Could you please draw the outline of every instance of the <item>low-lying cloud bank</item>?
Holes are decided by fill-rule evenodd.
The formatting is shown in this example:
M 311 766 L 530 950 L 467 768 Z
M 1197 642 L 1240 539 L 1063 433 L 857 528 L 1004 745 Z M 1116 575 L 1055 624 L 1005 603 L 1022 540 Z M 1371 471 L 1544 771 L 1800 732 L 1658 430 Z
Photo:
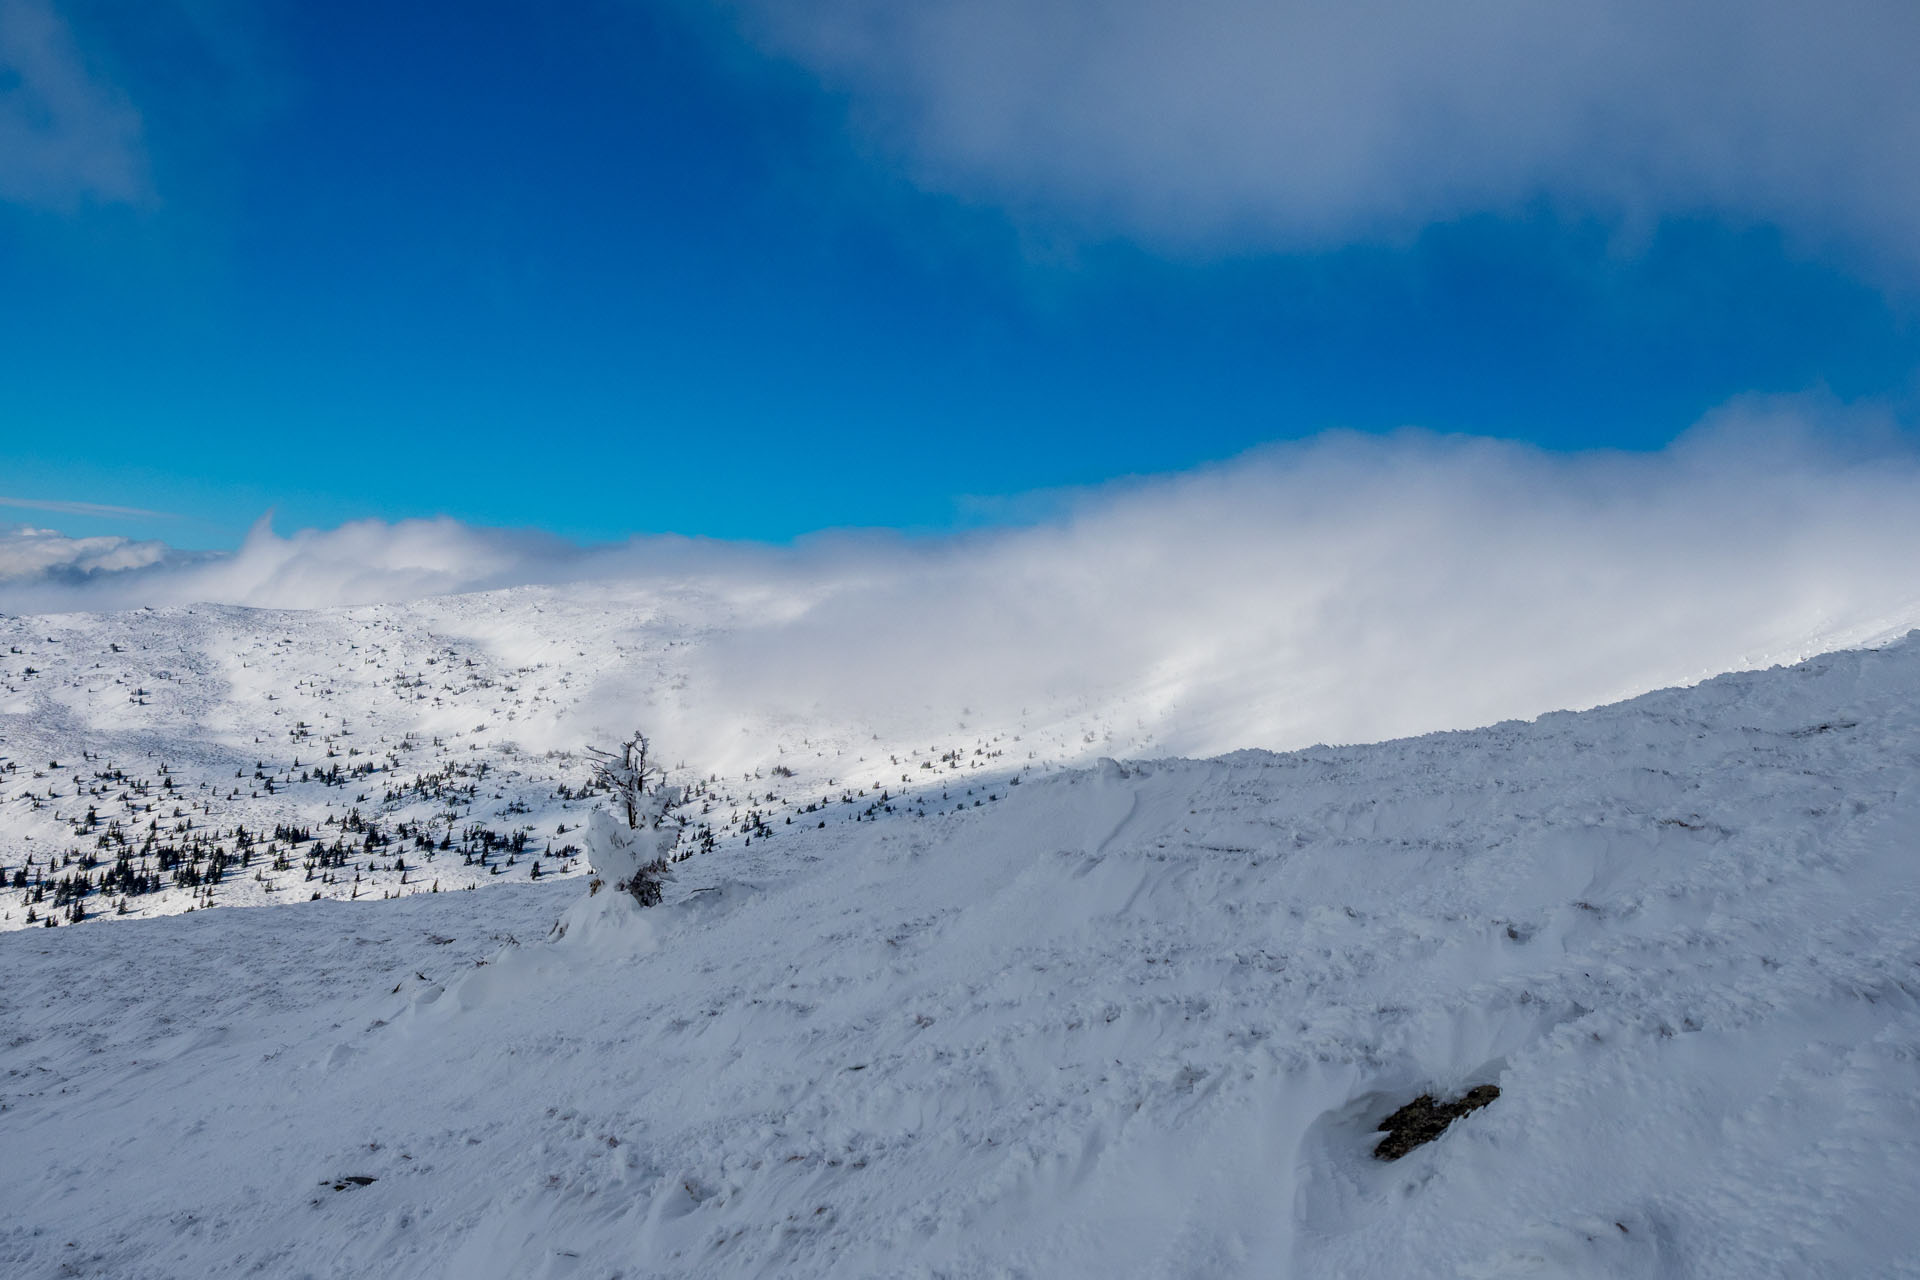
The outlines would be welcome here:
M 1384 438 L 1340 433 L 1258 452 L 1207 470 L 1089 490 L 1048 523 L 926 541 L 825 534 L 788 549 L 658 538 L 586 549 L 537 533 L 476 529 L 448 520 L 363 523 L 281 537 L 262 524 L 234 554 L 193 559 L 149 545 L 18 532 L 0 538 L 0 609 L 19 612 L 212 602 L 290 607 L 341 605 L 522 584 L 619 579 L 662 588 L 724 620 L 686 661 L 708 710 L 895 726 L 972 709 L 1013 718 L 1022 707 L 1102 706 L 1165 728 L 1154 740 L 1170 750 L 1381 736 L 1602 701 L 1653 686 L 1874 638 L 1920 619 L 1920 456 L 1889 418 L 1821 403 L 1772 400 L 1726 408 L 1658 454 L 1551 454 L 1526 445 L 1412 432 Z
M 1159 747 L 1178 752 L 1377 738 L 1607 701 L 1655 687 L 1876 638 L 1920 621 L 1920 458 L 1887 420 L 1790 403 L 1754 403 L 1719 413 L 1659 455 L 1552 455 L 1524 445 L 1413 433 L 1387 438 L 1340 435 L 1258 453 L 1200 473 L 1087 495 L 1072 516 L 1052 524 L 837 563 L 867 568 L 777 626 L 733 629 L 708 650 L 710 686 L 746 707 L 850 710 L 882 727 L 970 706 L 1002 720 L 1019 707 L 1098 706 L 1126 732 L 1145 724 Z
M 71 538 L 52 530 L 24 526 L 0 527 L 0 598 L 15 590 L 28 602 L 44 594 L 66 595 L 94 580 L 104 581 L 164 564 L 179 565 L 185 558 L 162 543 L 111 536 Z
M 207 602 L 282 608 L 318 608 L 387 602 L 590 575 L 609 555 L 609 549 L 584 549 L 553 536 L 530 531 L 477 528 L 447 518 L 356 522 L 328 530 L 303 530 L 281 537 L 264 516 L 232 553 L 183 551 L 159 542 L 110 537 L 69 538 L 49 530 L 28 527 L 0 528 L 0 612 L 25 613 L 110 610 Z

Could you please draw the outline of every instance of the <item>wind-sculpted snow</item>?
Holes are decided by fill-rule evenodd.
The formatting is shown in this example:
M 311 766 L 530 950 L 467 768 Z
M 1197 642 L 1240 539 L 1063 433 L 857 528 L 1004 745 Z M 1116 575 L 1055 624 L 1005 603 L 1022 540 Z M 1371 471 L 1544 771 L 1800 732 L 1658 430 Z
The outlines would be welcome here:
M 993 786 L 983 807 L 794 829 L 682 862 L 662 907 L 632 913 L 631 926 L 545 941 L 546 929 L 583 890 L 578 880 L 374 903 L 334 901 L 2 936 L 0 1272 L 10 1276 L 1273 1276 L 1840 1277 L 1920 1274 L 1920 936 L 1919 643 L 1906 641 L 1572 714 L 1363 747 L 1116 765 Z M 1499 1097 L 1396 1162 L 1370 1159 L 1379 1120 L 1422 1093 L 1448 1098 L 1488 1083 Z

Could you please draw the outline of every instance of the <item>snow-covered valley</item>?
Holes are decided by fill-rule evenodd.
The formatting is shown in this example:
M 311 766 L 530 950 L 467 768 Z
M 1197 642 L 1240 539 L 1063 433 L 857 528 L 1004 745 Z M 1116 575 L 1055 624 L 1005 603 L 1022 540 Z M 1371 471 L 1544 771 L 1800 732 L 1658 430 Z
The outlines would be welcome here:
M 1920 1108 L 1919 643 L 1910 640 L 1540 719 L 1364 746 L 1043 769 L 1105 748 L 1067 718 L 1027 726 L 1022 751 L 964 772 L 992 802 L 886 806 L 838 805 L 828 827 L 796 821 L 681 862 L 661 907 L 550 938 L 583 883 L 490 876 L 487 891 L 333 901 L 5 934 L 0 1271 L 19 1276 L 1758 1276 L 1920 1275 Z M 1499 1097 L 1396 1162 L 1371 1159 L 1380 1120 L 1422 1092 L 1447 1099 L 1491 1083 Z M 476 733 L 472 707 L 398 693 L 388 711 L 355 705 L 353 736 Z M 493 805 L 524 794 L 539 836 L 568 809 L 535 805 L 563 776 L 530 745 Z M 806 765 L 861 788 L 899 776 L 846 777 L 844 761 L 889 748 L 847 732 Z M 320 691 L 298 689 L 260 657 L 287 719 L 326 724 Z M 441 641 L 374 659 L 411 680 Z M 543 671 L 484 674 L 538 693 Z M 208 786 L 233 749 L 208 738 Z M 814 803 L 821 778 L 772 785 Z M 140 760 L 135 729 L 102 753 Z

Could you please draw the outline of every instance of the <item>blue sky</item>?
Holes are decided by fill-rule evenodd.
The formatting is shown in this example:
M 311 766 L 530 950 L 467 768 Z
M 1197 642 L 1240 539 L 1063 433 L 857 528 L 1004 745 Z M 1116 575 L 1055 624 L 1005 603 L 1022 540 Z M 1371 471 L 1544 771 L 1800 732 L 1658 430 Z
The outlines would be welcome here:
M 434 515 L 597 540 L 661 531 L 772 540 L 839 525 L 941 530 L 1031 513 L 1030 493 L 1187 468 L 1338 426 L 1383 432 L 1405 425 L 1526 440 L 1554 450 L 1659 448 L 1730 397 L 1814 390 L 1910 412 L 1920 363 L 1913 250 L 1887 231 L 1912 211 L 1857 172 L 1915 142 L 1911 92 L 1885 93 L 1869 52 L 1911 31 L 1896 7 L 1861 5 L 1870 22 L 1802 70 L 1812 92 L 1858 94 L 1885 116 L 1835 116 L 1853 150 L 1834 148 L 1790 98 L 1728 108 L 1725 138 L 1772 138 L 1762 163 L 1667 148 L 1675 122 L 1704 119 L 1684 85 L 1736 104 L 1802 44 L 1787 29 L 1746 56 L 1654 74 L 1611 45 L 1578 55 L 1590 96 L 1565 110 L 1656 104 L 1593 139 L 1491 136 L 1473 121 L 1552 118 L 1560 104 L 1483 98 L 1499 67 L 1462 89 L 1394 47 L 1360 47 L 1355 106 L 1312 148 L 1258 121 L 1288 112 L 1260 71 L 1191 121 L 1196 86 L 1152 61 L 1167 38 L 1133 5 L 1090 40 L 1004 5 L 927 5 L 982 34 L 978 49 L 878 22 L 863 0 L 807 6 L 586 3 L 112 3 L 0 0 L 0 497 L 0 520 L 229 546 L 269 507 L 282 528 Z M 1414 87 L 1461 120 L 1460 138 L 1398 150 L 1358 127 L 1369 85 Z M 1178 151 L 1125 121 L 1143 98 L 1185 129 Z M 1274 34 L 1229 3 L 1218 8 L 1229 42 Z M 1647 46 L 1688 47 L 1679 29 L 1646 32 Z M 86 512 L 77 503 L 163 513 Z

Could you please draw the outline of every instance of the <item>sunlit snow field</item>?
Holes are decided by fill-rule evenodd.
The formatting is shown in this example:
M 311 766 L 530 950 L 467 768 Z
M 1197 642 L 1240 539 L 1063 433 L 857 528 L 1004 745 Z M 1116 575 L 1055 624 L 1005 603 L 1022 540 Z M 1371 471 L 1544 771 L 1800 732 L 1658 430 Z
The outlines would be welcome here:
M 1 1271 L 20 1276 L 1264 1275 L 1837 1276 L 1920 1274 L 1920 881 L 1914 876 L 1920 647 L 1908 642 L 1659 693 L 1600 710 L 1367 746 L 1033 773 L 980 808 L 795 829 L 682 862 L 663 907 L 549 941 L 580 880 L 6 934 Z M 1450 1093 L 1497 1082 L 1500 1098 L 1394 1164 L 1370 1159 L 1377 1121 L 1418 1092 Z

